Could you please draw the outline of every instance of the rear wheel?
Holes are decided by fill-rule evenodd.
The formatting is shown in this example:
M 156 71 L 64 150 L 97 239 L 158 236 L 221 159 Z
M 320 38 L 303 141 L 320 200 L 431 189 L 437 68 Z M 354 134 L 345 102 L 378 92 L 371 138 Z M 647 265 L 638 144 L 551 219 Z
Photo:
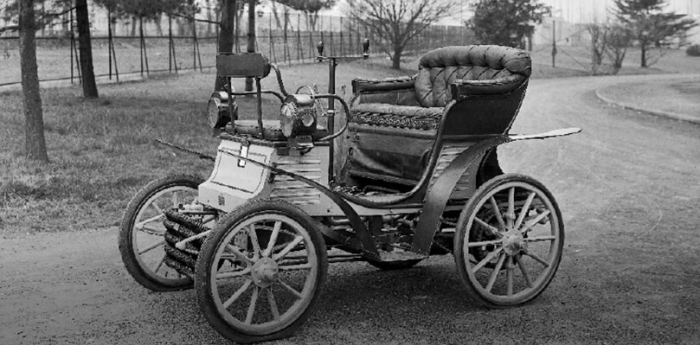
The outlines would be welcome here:
M 295 206 L 279 201 L 260 200 L 252 202 L 235 210 L 220 221 L 206 240 L 199 255 L 195 269 L 197 295 L 200 307 L 213 328 L 226 338 L 241 343 L 258 342 L 282 338 L 291 335 L 309 316 L 318 298 L 327 273 L 327 255 L 323 239 L 313 220 Z
M 564 240 L 564 228 L 560 211 L 556 202 L 550 192 L 539 182 L 527 176 L 512 174 L 507 174 L 491 179 L 479 188 L 465 206 L 458 221 L 454 243 L 455 258 L 459 275 L 473 298 L 489 307 L 504 307 L 521 305 L 532 300 L 542 293 L 554 277 L 561 259 Z

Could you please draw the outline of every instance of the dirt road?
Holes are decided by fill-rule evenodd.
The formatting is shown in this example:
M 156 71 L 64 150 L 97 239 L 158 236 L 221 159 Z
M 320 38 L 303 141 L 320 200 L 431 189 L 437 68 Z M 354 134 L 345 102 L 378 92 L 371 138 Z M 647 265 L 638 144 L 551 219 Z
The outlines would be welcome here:
M 514 133 L 536 133 L 560 127 L 583 127 L 585 132 L 576 136 L 537 142 L 513 143 L 503 149 L 501 157 L 506 171 L 529 174 L 542 181 L 554 193 L 565 216 L 567 235 L 563 262 L 553 282 L 540 298 L 526 307 L 503 310 L 485 310 L 466 298 L 450 256 L 433 258 L 408 271 L 383 273 L 362 263 L 332 265 L 322 299 L 312 317 L 296 335 L 278 344 L 390 344 L 495 343 L 518 344 L 566 343 L 593 344 L 700 343 L 700 237 L 697 229 L 700 222 L 700 126 L 666 120 L 612 107 L 597 100 L 594 89 L 621 81 L 617 78 L 580 78 L 550 80 L 533 80 L 521 114 L 514 127 Z M 149 292 L 132 281 L 123 268 L 117 250 L 116 227 L 84 233 L 39 234 L 0 239 L 0 344 L 208 344 L 225 342 L 199 314 L 193 291 L 159 294 Z M 660 76 L 624 77 L 650 83 Z

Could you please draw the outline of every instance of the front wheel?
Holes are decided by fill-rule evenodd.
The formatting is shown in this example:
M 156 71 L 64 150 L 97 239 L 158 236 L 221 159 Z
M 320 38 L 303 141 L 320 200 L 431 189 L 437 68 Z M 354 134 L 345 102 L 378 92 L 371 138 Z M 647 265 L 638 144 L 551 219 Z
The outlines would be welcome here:
M 491 179 L 479 188 L 465 206 L 459 217 L 454 242 L 454 251 L 457 268 L 461 279 L 474 299 L 489 307 L 505 307 L 521 305 L 532 300 L 542 293 L 554 277 L 561 259 L 564 240 L 564 228 L 560 211 L 551 193 L 539 182 L 529 177 L 515 174 L 507 174 Z
M 201 310 L 214 329 L 228 339 L 242 343 L 258 342 L 282 338 L 291 335 L 308 317 L 318 298 L 327 273 L 327 255 L 323 239 L 313 220 L 297 207 L 281 201 L 259 200 L 240 207 L 219 221 L 204 244 L 198 258 L 195 271 L 196 292 Z

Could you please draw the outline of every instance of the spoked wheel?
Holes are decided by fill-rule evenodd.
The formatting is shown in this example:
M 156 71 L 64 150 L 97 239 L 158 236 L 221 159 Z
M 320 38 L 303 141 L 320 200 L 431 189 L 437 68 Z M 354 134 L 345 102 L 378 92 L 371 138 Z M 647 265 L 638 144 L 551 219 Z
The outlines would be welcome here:
M 151 182 L 140 191 L 129 203 L 122 220 L 119 238 L 119 248 L 122 259 L 128 272 L 139 284 L 153 291 L 171 291 L 180 290 L 193 287 L 192 280 L 164 264 L 166 256 L 164 249 L 164 235 L 166 230 L 163 224 L 165 211 L 183 205 L 195 203 L 197 199 L 197 187 L 204 181 L 196 177 L 181 175 L 167 177 Z
M 235 210 L 220 221 L 206 240 L 198 258 L 195 273 L 196 289 L 200 307 L 211 325 L 226 338 L 241 343 L 265 341 L 289 336 L 307 319 L 317 300 L 327 273 L 327 255 L 324 242 L 312 219 L 296 207 L 280 201 L 259 200 L 245 205 Z
M 554 277 L 561 259 L 564 240 L 564 228 L 559 208 L 551 193 L 539 182 L 527 176 L 512 174 L 507 174 L 491 179 L 478 189 L 462 211 L 457 226 L 454 247 L 455 258 L 459 275 L 473 297 L 481 303 L 489 307 L 504 307 L 520 305 L 532 300 L 542 293 Z

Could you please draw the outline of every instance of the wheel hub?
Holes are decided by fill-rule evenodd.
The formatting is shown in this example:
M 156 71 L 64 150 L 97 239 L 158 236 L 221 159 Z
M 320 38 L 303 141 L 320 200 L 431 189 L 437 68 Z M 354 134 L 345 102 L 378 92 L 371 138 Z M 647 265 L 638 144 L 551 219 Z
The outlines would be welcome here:
M 505 252 L 509 255 L 515 255 L 527 249 L 527 243 L 521 233 L 514 232 L 508 232 L 503 239 L 503 247 Z
M 268 287 L 279 279 L 279 266 L 273 259 L 269 258 L 262 258 L 255 263 L 252 269 L 252 273 L 251 273 L 253 282 L 258 286 L 264 288 Z

